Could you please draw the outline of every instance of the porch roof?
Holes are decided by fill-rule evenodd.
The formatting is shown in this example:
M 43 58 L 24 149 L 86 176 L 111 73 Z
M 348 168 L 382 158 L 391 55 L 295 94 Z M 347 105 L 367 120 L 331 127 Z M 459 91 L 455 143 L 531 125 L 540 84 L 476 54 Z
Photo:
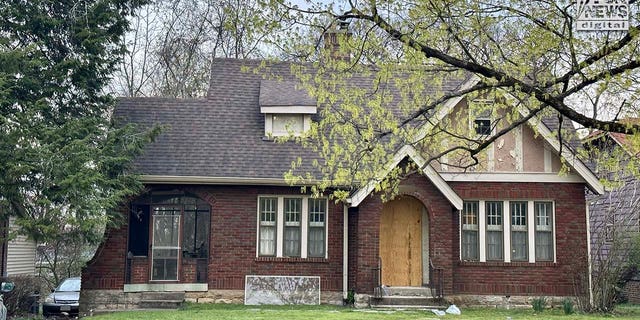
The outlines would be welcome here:
M 463 206 L 463 201 L 435 169 L 429 164 L 427 162 L 413 146 L 405 145 L 397 151 L 391 162 L 386 165 L 384 172 L 380 173 L 378 177 L 368 183 L 362 188 L 356 191 L 347 201 L 352 207 L 356 207 L 375 189 L 377 182 L 385 178 L 394 168 L 398 166 L 403 159 L 408 158 L 414 162 L 419 168 L 422 174 L 428 178 L 445 197 L 457 210 L 461 210 Z

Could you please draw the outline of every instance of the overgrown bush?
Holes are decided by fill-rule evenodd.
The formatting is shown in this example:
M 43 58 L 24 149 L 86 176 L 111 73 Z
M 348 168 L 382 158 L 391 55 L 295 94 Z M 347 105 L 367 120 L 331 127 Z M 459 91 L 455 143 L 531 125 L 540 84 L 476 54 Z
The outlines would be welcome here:
M 542 312 L 545 308 L 547 303 L 547 299 L 544 297 L 540 297 L 532 300 L 531 303 L 532 306 L 534 311 L 538 313 Z
M 4 278 L 4 281 L 9 281 L 14 282 L 15 288 L 10 292 L 3 295 L 5 305 L 7 309 L 7 316 L 14 316 L 28 313 L 33 303 L 37 301 L 35 295 L 42 293 L 42 290 L 45 286 L 41 278 L 29 275 L 22 275 L 18 276 L 14 276 L 10 278 Z
M 574 313 L 575 312 L 574 307 L 573 301 L 571 299 L 567 298 L 562 301 L 562 308 L 564 312 L 566 315 L 570 315 Z

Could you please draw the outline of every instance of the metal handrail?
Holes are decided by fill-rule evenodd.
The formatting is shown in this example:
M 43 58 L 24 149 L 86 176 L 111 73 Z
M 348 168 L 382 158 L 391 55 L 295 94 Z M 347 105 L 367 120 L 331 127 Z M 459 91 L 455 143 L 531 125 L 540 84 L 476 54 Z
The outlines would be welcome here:
M 444 298 L 444 294 L 443 289 L 444 285 L 443 270 L 442 268 L 436 268 L 433 264 L 432 260 L 429 258 L 429 282 L 431 290 L 432 296 L 436 298 Z
M 372 269 L 373 273 L 373 277 L 374 289 L 373 287 L 374 298 L 382 298 L 383 294 L 382 281 L 382 261 L 381 257 L 378 257 L 378 266 Z

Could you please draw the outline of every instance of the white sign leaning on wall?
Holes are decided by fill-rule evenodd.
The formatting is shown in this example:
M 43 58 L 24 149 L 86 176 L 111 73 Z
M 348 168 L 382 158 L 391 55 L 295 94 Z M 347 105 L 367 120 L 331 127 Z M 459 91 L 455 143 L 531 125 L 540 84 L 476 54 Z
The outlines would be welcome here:
M 581 31 L 627 31 L 629 28 L 629 19 L 630 13 L 629 0 L 577 0 L 576 30 Z

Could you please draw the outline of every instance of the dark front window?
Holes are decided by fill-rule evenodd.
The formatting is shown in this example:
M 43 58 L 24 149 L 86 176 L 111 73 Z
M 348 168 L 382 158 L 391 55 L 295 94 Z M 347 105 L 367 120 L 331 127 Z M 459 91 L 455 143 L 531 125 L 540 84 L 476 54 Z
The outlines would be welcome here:
M 183 217 L 183 243 L 182 248 L 184 257 L 191 257 L 204 258 L 208 257 L 210 220 L 210 205 L 201 203 L 194 198 L 186 199 L 189 203 L 185 203 Z
M 491 125 L 491 121 L 488 119 L 475 119 L 474 122 L 474 126 L 476 134 L 481 135 L 490 135 L 492 130 Z
M 182 258 L 199 258 L 206 259 L 209 255 L 209 236 L 211 212 L 211 208 L 209 204 L 200 198 L 177 191 L 154 191 L 140 197 L 132 203 L 129 221 L 129 250 L 134 256 L 141 255 L 151 255 L 151 281 L 174 281 L 179 280 L 180 270 L 180 262 Z

